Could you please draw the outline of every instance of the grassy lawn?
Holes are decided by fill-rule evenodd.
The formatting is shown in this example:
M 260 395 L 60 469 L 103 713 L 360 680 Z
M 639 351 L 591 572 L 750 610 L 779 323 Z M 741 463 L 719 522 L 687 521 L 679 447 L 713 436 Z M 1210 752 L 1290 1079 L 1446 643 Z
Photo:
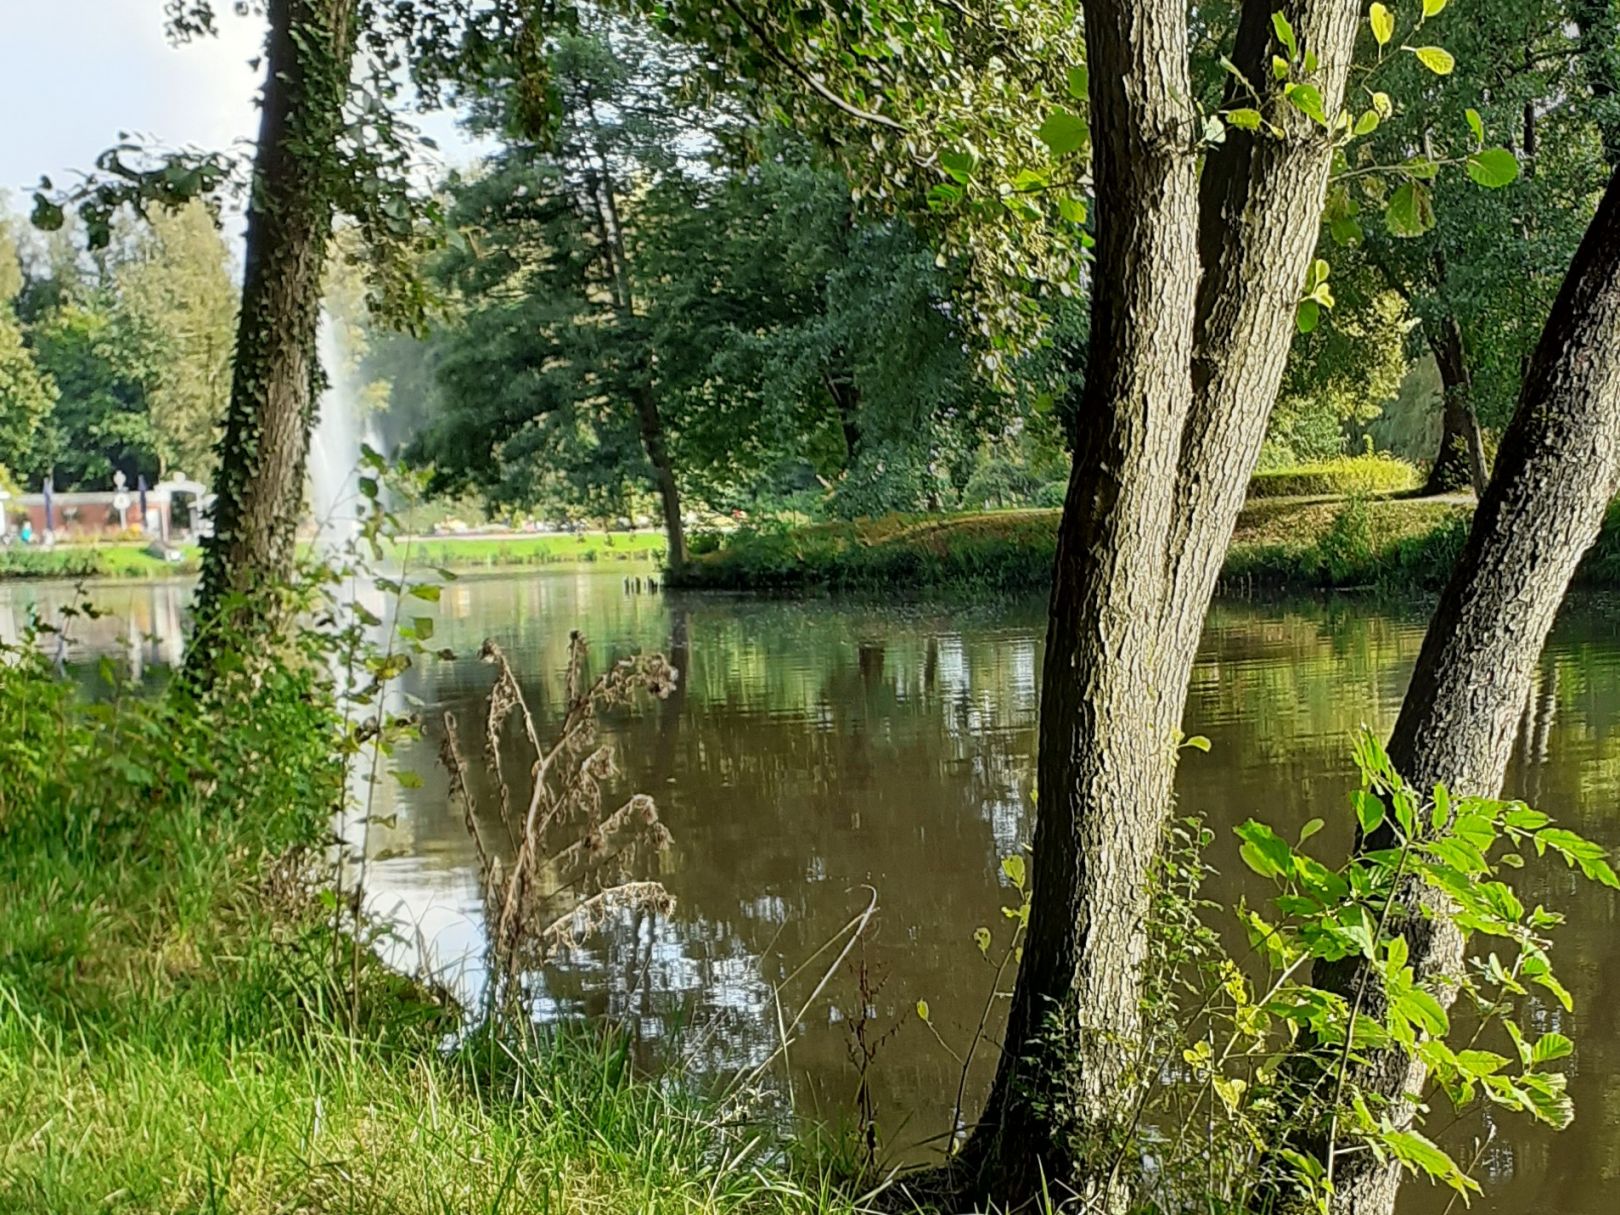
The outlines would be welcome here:
M 935 516 L 898 516 L 736 534 L 693 560 L 678 581 L 685 587 L 718 589 L 876 589 L 899 586 L 1017 589 L 1044 586 L 1050 579 L 1060 511 L 1016 510 Z M 1471 503 L 1454 499 L 1313 497 L 1255 499 L 1246 506 L 1236 526 L 1226 564 L 1227 579 L 1244 584 L 1297 588 L 1350 587 L 1389 583 L 1432 587 L 1447 574 L 1464 536 Z
M 644 563 L 661 560 L 667 546 L 661 532 L 607 533 L 564 534 L 420 538 L 393 545 L 390 554 L 395 560 L 409 560 L 414 566 L 448 568 L 459 572 L 559 564 L 634 561 Z M 202 554 L 196 545 L 183 546 L 181 562 L 166 562 L 150 554 L 145 545 L 134 543 L 63 545 L 51 550 L 15 546 L 0 550 L 0 578 L 159 578 L 196 574 Z

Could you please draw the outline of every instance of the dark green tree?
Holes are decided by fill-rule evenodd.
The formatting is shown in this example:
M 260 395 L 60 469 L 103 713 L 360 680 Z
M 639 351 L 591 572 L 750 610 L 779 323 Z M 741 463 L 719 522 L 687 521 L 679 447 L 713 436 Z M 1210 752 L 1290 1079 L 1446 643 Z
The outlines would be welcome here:
M 673 567 L 685 560 L 683 509 L 666 414 L 667 378 L 658 363 L 649 320 L 640 253 L 652 237 L 642 219 L 646 196 L 680 186 L 681 140 L 695 137 L 671 102 L 676 64 L 640 30 L 615 22 L 588 32 L 561 34 L 550 41 L 549 73 L 561 111 L 543 146 L 514 136 L 509 119 L 510 97 L 501 98 L 484 125 L 506 127 L 510 141 L 477 178 L 451 182 L 452 220 L 470 238 L 439 258 L 435 275 L 455 304 L 455 318 L 435 344 L 443 411 L 414 444 L 415 456 L 436 464 L 441 487 L 478 485 L 498 501 L 528 505 L 567 494 L 617 511 L 625 500 L 627 477 L 644 480 L 659 500 Z
M 49 415 L 43 419 L 23 469 L 33 483 L 50 474 L 59 489 L 105 489 L 114 471 L 122 471 L 132 484 L 140 474 L 156 481 L 162 470 L 161 439 L 152 414 L 152 392 L 159 379 L 163 355 L 162 342 L 109 293 L 97 292 L 81 303 L 69 304 L 29 328 L 28 335 L 38 367 L 57 387 L 57 399 Z
M 1418 325 L 1419 353 L 1432 354 L 1441 375 L 1445 425 L 1426 488 L 1436 493 L 1469 485 L 1482 491 L 1487 472 L 1480 426 L 1500 428 L 1511 413 L 1525 365 L 1607 175 L 1598 116 L 1582 66 L 1588 52 L 1566 0 L 1454 0 L 1446 9 L 1446 47 L 1456 61 L 1443 86 L 1411 56 L 1394 59 L 1381 74 L 1379 88 L 1393 95 L 1424 99 L 1380 122 L 1344 165 L 1329 201 L 1327 230 L 1332 240 L 1358 248 L 1323 252 L 1343 265 L 1342 278 L 1367 270 L 1404 298 Z M 1437 161 L 1459 154 L 1459 138 L 1482 149 L 1490 137 L 1514 147 L 1520 169 L 1510 160 L 1475 154 L 1463 174 L 1438 171 Z M 1379 167 L 1404 164 L 1418 169 L 1418 178 L 1402 184 Z M 1496 189 L 1477 189 L 1479 181 L 1506 182 Z

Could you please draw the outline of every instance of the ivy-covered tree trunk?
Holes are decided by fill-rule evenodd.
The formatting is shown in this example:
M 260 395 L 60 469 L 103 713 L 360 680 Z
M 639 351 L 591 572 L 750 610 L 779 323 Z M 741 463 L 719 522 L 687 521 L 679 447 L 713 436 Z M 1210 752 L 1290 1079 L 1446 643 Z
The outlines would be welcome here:
M 1387 750 L 1398 771 L 1419 791 L 1443 782 L 1455 796 L 1498 795 L 1545 641 L 1580 559 L 1597 535 L 1608 505 L 1620 487 L 1620 176 L 1615 175 L 1575 257 L 1529 367 L 1514 417 L 1504 435 L 1493 478 L 1476 512 L 1465 551 L 1434 613 Z M 1461 972 L 1464 942 L 1447 920 L 1422 914 L 1431 892 L 1416 887 L 1406 892 L 1399 910 L 1416 973 L 1447 1004 L 1455 992 L 1447 978 Z M 1400 1173 L 1361 1153 L 1341 1156 L 1334 1174 L 1336 1215 L 1392 1215 Z M 1376 1057 L 1354 1080 L 1357 1087 L 1378 1092 L 1399 1111 L 1403 1094 L 1421 1092 L 1427 1075 L 1422 1064 L 1393 1051 Z M 1354 992 L 1367 978 L 1357 966 L 1328 977 L 1344 992 Z M 1376 836 L 1362 846 L 1381 846 Z
M 1043 679 L 1031 916 L 1003 1051 L 988 1106 L 957 1164 L 956 1185 L 976 1196 L 1010 1203 L 1034 1193 L 1041 1179 L 1080 1186 L 1105 1210 L 1123 1203 L 1111 1162 L 1129 1113 L 1143 990 L 1149 875 L 1170 813 L 1177 733 L 1202 623 L 1279 385 L 1322 208 L 1330 146 L 1323 129 L 1283 104 L 1272 107 L 1283 137 L 1230 128 L 1199 176 L 1200 123 L 1190 101 L 1187 9 L 1177 0 L 1093 0 L 1084 7 L 1097 222 L 1091 339 L 1070 484 L 1061 523 Z M 1276 101 L 1271 56 L 1299 58 L 1274 35 L 1274 9 L 1320 65 L 1312 75 L 1331 122 L 1341 106 L 1358 13 L 1354 0 L 1252 0 L 1244 5 L 1232 59 Z
M 356 37 L 356 0 L 270 0 L 261 124 L 247 222 L 244 275 L 231 391 L 215 482 L 214 531 L 206 546 L 188 671 L 205 680 L 227 639 L 242 627 L 277 624 L 273 587 L 290 573 L 320 371 L 316 349 L 324 269 L 333 220 L 334 169 L 329 160 L 340 136 Z
M 1436 360 L 1442 383 L 1443 423 L 1441 440 L 1423 492 L 1429 495 L 1454 492 L 1468 487 L 1483 495 L 1488 479 L 1482 436 L 1472 402 L 1472 383 L 1460 328 L 1453 317 L 1433 322 L 1440 331 L 1431 337 L 1431 348 Z

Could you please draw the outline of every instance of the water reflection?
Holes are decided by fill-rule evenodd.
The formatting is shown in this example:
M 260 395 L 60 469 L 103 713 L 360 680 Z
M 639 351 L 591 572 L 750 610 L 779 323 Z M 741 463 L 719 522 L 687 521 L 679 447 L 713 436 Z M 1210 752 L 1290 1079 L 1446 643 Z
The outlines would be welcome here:
M 886 980 L 877 1015 L 905 1023 L 876 1064 L 880 1120 L 895 1145 L 940 1133 L 956 1086 L 956 1066 L 909 1011 L 924 997 L 948 1042 L 966 1042 L 991 976 L 971 942 L 975 927 L 998 924 L 1004 890 L 996 861 L 1028 840 L 1044 604 L 1036 600 L 966 608 L 633 595 L 613 573 L 544 572 L 459 582 L 445 591 L 436 640 L 470 657 L 487 635 L 507 648 L 537 715 L 555 721 L 571 628 L 585 629 L 599 665 L 633 649 L 664 649 L 684 672 L 679 694 L 608 721 L 631 787 L 653 793 L 676 840 L 655 874 L 678 899 L 673 915 L 630 918 L 561 961 L 545 977 L 547 1014 L 606 1014 L 635 1023 L 649 1040 L 677 1033 L 707 1066 L 737 1066 L 765 1058 L 777 1044 L 773 986 L 831 936 L 876 887 L 883 911 L 867 960 Z M 1346 846 L 1347 738 L 1363 722 L 1386 735 L 1422 636 L 1423 619 L 1351 603 L 1219 604 L 1212 613 L 1190 693 L 1187 730 L 1209 735 L 1214 749 L 1183 762 L 1180 805 L 1217 826 L 1218 898 L 1235 897 L 1241 871 L 1227 828 L 1253 814 L 1290 829 L 1319 814 L 1332 825 L 1322 847 Z M 1614 899 L 1545 864 L 1524 873 L 1528 896 L 1571 913 L 1557 940 L 1561 973 L 1576 995 L 1575 1126 L 1558 1137 L 1507 1118 L 1480 1165 L 1492 1181 L 1478 1210 L 1597 1212 L 1620 1168 L 1620 948 Z M 1620 847 L 1620 641 L 1605 603 L 1582 601 L 1567 611 L 1544 660 L 1510 773 L 1510 787 L 1611 848 Z M 386 790 L 397 825 L 372 833 L 371 903 L 404 927 L 403 957 L 422 954 L 469 995 L 482 984 L 477 864 L 460 820 L 448 809 L 431 742 L 408 760 L 427 779 L 420 790 Z M 145 586 L 96 592 L 114 615 L 82 629 L 84 648 L 168 663 L 177 656 L 184 586 Z M 842 1115 L 854 1090 L 841 1009 L 853 1006 L 853 981 L 843 976 L 812 1009 L 813 1027 L 791 1053 L 800 1107 Z M 470 659 L 419 664 L 404 689 L 477 731 L 491 671 Z M 0 631 L 14 630 L 27 601 L 60 597 L 60 589 L 0 586 Z M 1446 1196 L 1409 1185 L 1406 1211 L 1440 1211 Z M 1537 1028 L 1567 1027 L 1557 1006 L 1537 1007 Z

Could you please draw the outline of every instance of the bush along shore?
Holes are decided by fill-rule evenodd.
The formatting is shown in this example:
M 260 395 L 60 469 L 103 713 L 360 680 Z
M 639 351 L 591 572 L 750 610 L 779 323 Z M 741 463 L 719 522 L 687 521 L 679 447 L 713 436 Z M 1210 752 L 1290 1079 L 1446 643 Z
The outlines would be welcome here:
M 346 719 L 318 641 L 296 656 L 218 675 L 209 692 L 135 690 L 104 661 L 96 696 L 55 674 L 33 635 L 0 651 L 0 1211 L 15 1214 L 334 1211 L 355 1215 L 594 1210 L 703 1215 L 848 1211 L 824 1178 L 789 1172 L 775 1137 L 696 1090 L 679 1075 L 650 1077 L 632 1066 L 628 1040 L 611 1029 L 513 1035 L 470 1023 L 433 990 L 383 967 L 371 947 L 378 932 L 355 917 L 323 849 L 346 787 L 343 755 L 363 754 L 363 727 Z
M 789 591 L 807 590 L 866 591 L 899 587 L 1015 591 L 1048 585 L 1056 547 L 1058 511 L 1015 511 L 947 516 L 895 516 L 790 529 L 746 531 L 708 541 L 668 584 L 691 589 Z M 1465 543 L 1473 502 L 1462 498 L 1251 499 L 1239 520 L 1225 564 L 1222 584 L 1227 590 L 1412 589 L 1435 591 L 1441 588 Z M 1600 537 L 1582 565 L 1576 584 L 1595 589 L 1620 587 L 1620 509 L 1611 509 Z

